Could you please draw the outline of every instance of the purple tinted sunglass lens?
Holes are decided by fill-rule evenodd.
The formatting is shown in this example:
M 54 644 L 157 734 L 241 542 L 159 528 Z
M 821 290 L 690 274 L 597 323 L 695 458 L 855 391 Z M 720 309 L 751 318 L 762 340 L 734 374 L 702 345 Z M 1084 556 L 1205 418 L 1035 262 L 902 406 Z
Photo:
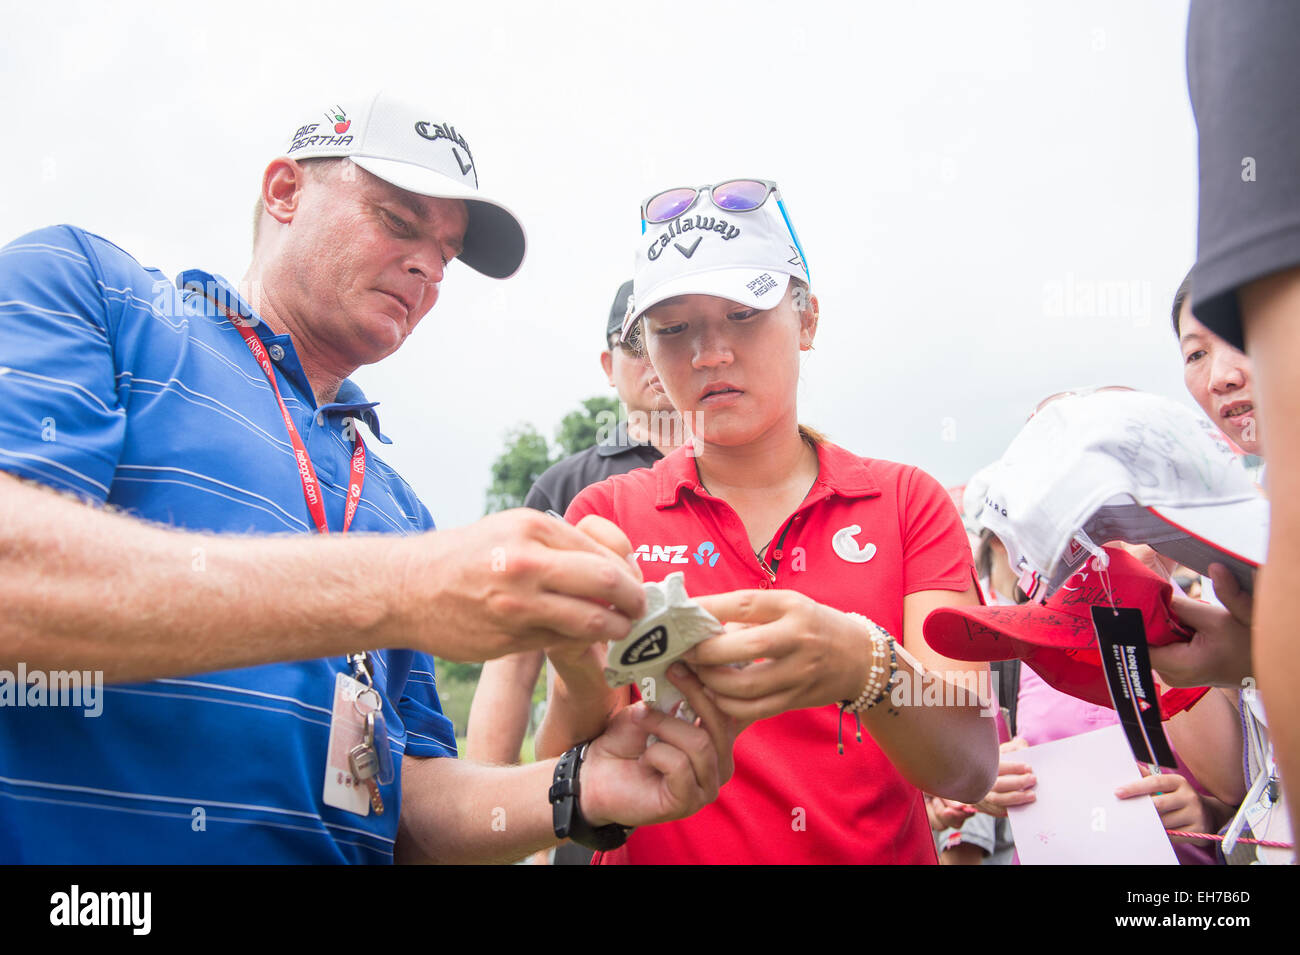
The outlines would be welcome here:
M 696 190 L 684 188 L 667 191 L 656 196 L 646 203 L 646 216 L 648 221 L 657 223 L 669 220 L 679 215 L 690 206 L 696 196 Z
M 761 206 L 768 193 L 767 184 L 754 180 L 736 180 L 716 185 L 712 191 L 714 204 L 720 209 L 737 212 L 754 210 Z

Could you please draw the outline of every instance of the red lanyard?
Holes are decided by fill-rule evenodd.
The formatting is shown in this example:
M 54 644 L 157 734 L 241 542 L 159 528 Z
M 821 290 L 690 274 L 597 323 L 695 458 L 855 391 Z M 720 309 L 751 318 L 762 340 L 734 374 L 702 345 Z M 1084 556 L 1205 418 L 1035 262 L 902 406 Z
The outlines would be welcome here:
M 260 339 L 241 317 L 218 305 L 238 330 L 273 389 L 295 456 L 307 506 L 319 532 L 324 535 L 329 533 L 319 481 L 309 455 L 279 391 L 273 365 Z M 366 465 L 366 452 L 359 430 L 354 422 L 355 437 L 349 477 L 349 487 L 341 532 L 347 532 L 357 509 L 364 484 Z

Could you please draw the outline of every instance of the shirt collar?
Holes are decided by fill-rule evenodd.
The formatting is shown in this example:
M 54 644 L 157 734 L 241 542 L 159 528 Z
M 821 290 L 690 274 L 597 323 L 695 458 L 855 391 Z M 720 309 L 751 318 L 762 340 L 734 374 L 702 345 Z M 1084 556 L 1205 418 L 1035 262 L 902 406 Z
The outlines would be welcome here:
M 862 498 L 879 496 L 881 492 L 866 461 L 833 444 L 822 442 L 817 445 L 819 468 L 818 476 L 803 505 L 833 495 L 849 498 Z M 684 489 L 700 496 L 708 496 L 700 482 L 695 458 L 688 443 L 665 458 L 655 467 L 656 481 L 656 509 L 663 509 L 677 504 Z
M 620 417 L 616 427 L 615 433 L 604 441 L 596 445 L 596 454 L 603 457 L 613 457 L 639 447 L 649 447 L 651 443 L 634 441 L 629 436 L 627 430 L 627 422 Z
M 257 318 L 255 310 L 223 276 L 197 269 L 182 271 L 177 277 L 176 285 L 183 293 L 194 292 L 210 301 L 214 301 L 228 310 L 244 317 Z M 368 401 L 359 386 L 345 378 L 340 385 L 334 401 L 317 407 L 316 414 L 333 413 L 348 414 L 361 419 L 382 444 L 391 444 L 392 440 L 381 433 L 377 415 L 374 410 L 378 403 Z M 259 320 L 255 328 L 259 338 L 268 343 L 277 343 L 293 354 L 293 362 L 281 362 L 281 371 L 295 380 L 297 375 L 290 375 L 290 369 L 301 370 L 290 335 L 275 335 L 267 324 Z M 301 381 L 294 382 L 310 396 L 311 392 L 304 374 Z
M 359 386 L 350 379 L 344 379 L 339 386 L 334 402 L 323 405 L 318 408 L 318 413 L 329 413 L 333 412 L 344 413 L 360 418 L 382 444 L 392 444 L 391 439 L 381 433 L 378 418 L 374 409 L 379 402 L 369 402 Z

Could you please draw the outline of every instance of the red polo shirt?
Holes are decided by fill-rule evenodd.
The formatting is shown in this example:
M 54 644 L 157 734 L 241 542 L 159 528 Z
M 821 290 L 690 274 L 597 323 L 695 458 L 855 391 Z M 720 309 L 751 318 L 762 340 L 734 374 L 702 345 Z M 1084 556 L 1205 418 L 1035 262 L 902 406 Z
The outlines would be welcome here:
M 776 563 L 775 580 L 756 558 L 738 514 L 727 504 L 703 491 L 694 459 L 683 448 L 647 469 L 616 476 L 583 490 L 565 515 L 572 523 L 591 513 L 611 519 L 628 535 L 647 581 L 682 570 L 691 596 L 774 586 L 798 591 L 830 607 L 863 614 L 896 635 L 902 634 L 903 595 L 932 589 L 963 591 L 972 584 L 972 559 L 967 537 L 949 496 L 933 478 L 914 466 L 858 457 L 830 443 L 818 446 L 819 475 L 806 499 L 777 532 L 767 552 L 768 564 Z M 715 802 L 685 820 L 638 829 L 622 849 L 597 855 L 601 864 L 800 863 L 936 863 L 934 844 L 920 791 L 906 782 L 866 733 L 860 745 L 846 726 L 844 755 L 836 751 L 838 706 L 791 711 L 753 724 L 735 741 L 735 774 Z

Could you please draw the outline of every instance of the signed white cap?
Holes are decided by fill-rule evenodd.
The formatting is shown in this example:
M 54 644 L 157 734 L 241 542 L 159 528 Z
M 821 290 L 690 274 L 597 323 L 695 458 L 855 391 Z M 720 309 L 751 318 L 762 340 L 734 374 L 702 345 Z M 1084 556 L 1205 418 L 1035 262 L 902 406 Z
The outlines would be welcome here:
M 507 206 L 479 192 L 478 164 L 462 132 L 425 109 L 383 92 L 325 105 L 296 125 L 285 154 L 294 159 L 346 157 L 372 174 L 404 190 L 424 196 L 465 200 L 470 217 L 460 258 L 466 265 L 492 278 L 505 278 L 516 273 L 523 260 L 526 242 L 523 226 Z
M 1225 563 L 1245 589 L 1253 589 L 1254 571 L 1266 556 L 1269 506 L 1225 438 L 1208 420 L 1167 398 L 1137 391 L 1107 390 L 1059 398 L 1042 407 L 1016 436 L 999 461 L 982 470 L 968 485 L 967 496 L 980 521 L 1005 543 L 1013 568 L 1043 578 L 1020 586 L 1031 596 L 1048 595 L 1103 544 L 1116 540 L 1145 544 L 1204 575 L 1210 563 Z

